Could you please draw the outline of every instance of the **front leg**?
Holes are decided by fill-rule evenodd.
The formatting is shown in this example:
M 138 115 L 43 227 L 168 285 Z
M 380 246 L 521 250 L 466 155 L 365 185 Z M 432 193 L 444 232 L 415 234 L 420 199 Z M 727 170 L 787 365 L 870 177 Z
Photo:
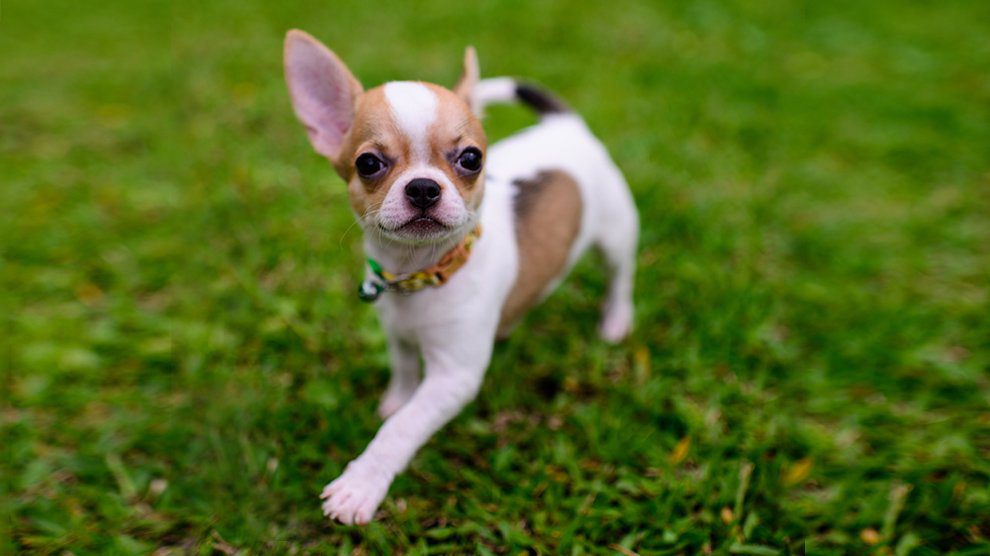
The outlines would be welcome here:
M 418 449 L 437 431 L 459 413 L 461 409 L 475 397 L 480 387 L 485 367 L 459 370 L 443 370 L 431 369 L 428 361 L 426 377 L 409 401 L 388 418 L 364 452 L 356 459 L 349 463 L 342 475 L 325 487 L 322 493 L 324 514 L 346 524 L 361 524 L 369 522 L 386 494 L 395 476 L 405 468 Z
M 387 388 L 379 405 L 378 412 L 382 418 L 387 418 L 408 402 L 415 392 L 421 380 L 419 354 L 416 347 L 398 337 L 396 333 L 390 333 L 388 343 L 391 377 Z

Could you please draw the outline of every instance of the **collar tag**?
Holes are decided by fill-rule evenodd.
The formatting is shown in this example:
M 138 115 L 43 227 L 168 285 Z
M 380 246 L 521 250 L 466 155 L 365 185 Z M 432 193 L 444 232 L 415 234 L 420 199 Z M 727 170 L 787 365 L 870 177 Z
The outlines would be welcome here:
M 358 289 L 358 296 L 361 301 L 369 303 L 373 302 L 379 298 L 385 287 L 382 283 L 369 279 L 365 279 L 360 285 Z

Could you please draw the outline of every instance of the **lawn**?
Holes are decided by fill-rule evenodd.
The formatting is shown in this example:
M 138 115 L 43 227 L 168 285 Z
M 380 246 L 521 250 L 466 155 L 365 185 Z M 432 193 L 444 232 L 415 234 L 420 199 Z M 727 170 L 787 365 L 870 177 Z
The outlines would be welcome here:
M 990 17 L 988 2 L 568 2 L 532 1 L 428 3 L 212 1 L 85 2 L 5 2 L 0 28 L 0 509 L 0 554 L 362 553 L 925 554 L 990 553 Z M 497 350 L 479 399 L 425 447 L 393 486 L 376 522 L 363 528 L 331 524 L 321 516 L 317 494 L 370 439 L 379 424 L 374 408 L 388 376 L 384 339 L 372 310 L 355 297 L 362 262 L 360 238 L 338 177 L 311 149 L 289 106 L 281 71 L 281 37 L 292 26 L 306 29 L 335 49 L 367 85 L 408 77 L 453 84 L 465 44 L 477 46 L 484 75 L 520 75 L 554 89 L 585 116 L 628 176 L 642 215 L 636 332 L 620 346 L 607 346 L 594 336 L 603 276 L 593 256 Z M 491 109 L 486 125 L 492 137 L 503 137 L 533 120 L 522 108 Z

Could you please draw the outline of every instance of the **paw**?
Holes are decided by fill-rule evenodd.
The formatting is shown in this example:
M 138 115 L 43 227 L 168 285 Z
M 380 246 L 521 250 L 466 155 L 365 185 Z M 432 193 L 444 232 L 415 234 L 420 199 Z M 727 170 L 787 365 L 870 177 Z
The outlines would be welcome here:
M 610 306 L 606 308 L 599 326 L 599 332 L 601 337 L 606 341 L 610 343 L 617 343 L 624 339 L 632 329 L 633 319 L 633 307 L 631 303 L 627 302 L 622 302 Z
M 347 525 L 356 524 L 366 524 L 372 520 L 390 485 L 391 479 L 380 472 L 361 466 L 355 462 L 351 462 L 342 475 L 326 486 L 320 496 L 323 500 L 322 507 L 325 516 Z
M 409 401 L 415 392 L 415 388 L 404 389 L 396 387 L 390 386 L 384 394 L 378 408 L 378 413 L 383 419 L 387 419 Z

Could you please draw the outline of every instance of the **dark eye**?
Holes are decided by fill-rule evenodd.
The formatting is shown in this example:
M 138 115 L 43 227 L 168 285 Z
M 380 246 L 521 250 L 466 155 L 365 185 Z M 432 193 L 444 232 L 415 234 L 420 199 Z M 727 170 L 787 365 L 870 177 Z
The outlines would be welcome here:
M 465 171 L 469 173 L 473 173 L 479 171 L 482 165 L 482 154 L 480 150 L 474 147 L 468 147 L 461 153 L 457 159 L 457 165 Z
M 370 153 L 363 153 L 356 159 L 355 166 L 357 171 L 360 176 L 366 178 L 374 178 L 386 168 L 386 163 L 375 155 Z

